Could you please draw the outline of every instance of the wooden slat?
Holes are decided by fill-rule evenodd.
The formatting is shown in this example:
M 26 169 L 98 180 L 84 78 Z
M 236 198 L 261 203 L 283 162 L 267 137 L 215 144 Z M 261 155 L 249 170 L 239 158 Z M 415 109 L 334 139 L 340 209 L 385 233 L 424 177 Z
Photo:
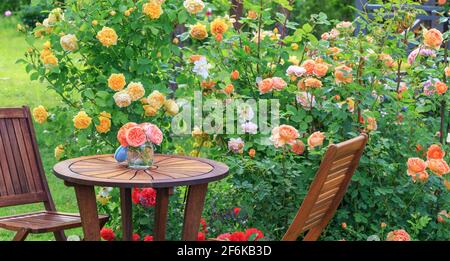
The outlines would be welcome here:
M 13 151 L 12 153 L 11 143 L 7 129 L 5 120 L 1 120 L 0 123 L 0 135 L 2 136 L 5 153 L 6 160 L 9 168 L 9 172 L 11 179 L 12 185 L 14 189 L 14 193 L 16 194 L 20 194 L 22 193 L 20 184 L 19 179 L 17 173 L 17 169 L 14 160 Z
M 30 168 L 32 173 L 34 186 L 37 192 L 42 191 L 44 191 L 43 184 L 41 178 L 39 174 L 38 160 L 34 154 L 32 138 L 29 132 L 29 127 L 27 123 L 26 119 L 22 119 L 21 118 L 20 123 L 21 128 L 26 151 L 28 155 L 29 159 Z
M 30 167 L 30 164 L 27 151 L 24 142 L 24 137 L 21 129 L 19 120 L 13 120 L 14 129 L 18 144 L 23 166 L 26 178 L 28 190 L 31 192 L 36 192 L 38 191 L 35 186 L 32 171 Z
M 46 198 L 46 194 L 43 192 L 39 192 L 37 193 L 18 194 L 14 195 L 2 196 L 0 200 L 0 207 L 17 205 L 24 204 L 40 202 L 44 201 Z
M 2 108 L 0 111 L 0 119 L 7 118 L 7 119 L 16 118 L 24 118 L 26 117 L 22 109 L 20 108 Z
M 10 142 L 15 164 L 16 165 L 18 181 L 20 185 L 21 193 L 25 193 L 29 192 L 29 190 L 26 177 L 22 159 L 21 156 L 17 138 L 14 129 L 14 124 L 13 122 L 18 119 L 7 119 L 6 121 L 6 125 L 9 137 L 11 142 Z

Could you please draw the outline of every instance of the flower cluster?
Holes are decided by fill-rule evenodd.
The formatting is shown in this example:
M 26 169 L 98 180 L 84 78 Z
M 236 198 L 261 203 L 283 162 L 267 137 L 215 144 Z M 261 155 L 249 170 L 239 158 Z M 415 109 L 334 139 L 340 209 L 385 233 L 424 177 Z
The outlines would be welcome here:
M 129 146 L 134 147 L 138 147 L 145 144 L 147 142 L 157 145 L 161 144 L 163 139 L 163 135 L 160 129 L 156 125 L 149 123 L 145 123 L 139 124 L 131 122 L 122 126 L 119 130 L 117 134 L 117 138 L 122 147 L 127 147 Z
M 156 190 L 152 188 L 144 188 L 142 189 L 138 188 L 134 188 L 132 192 L 132 201 L 134 204 L 141 205 L 145 207 L 152 207 L 156 205 Z
M 442 149 L 440 145 L 434 145 L 429 146 L 427 153 L 427 162 L 417 157 L 408 159 L 407 166 L 408 167 L 407 174 L 412 177 L 414 183 L 418 179 L 422 182 L 427 181 L 429 176 L 426 170 L 427 168 L 437 175 L 441 177 L 446 174 L 450 173 L 450 168 L 444 159 L 445 153 Z

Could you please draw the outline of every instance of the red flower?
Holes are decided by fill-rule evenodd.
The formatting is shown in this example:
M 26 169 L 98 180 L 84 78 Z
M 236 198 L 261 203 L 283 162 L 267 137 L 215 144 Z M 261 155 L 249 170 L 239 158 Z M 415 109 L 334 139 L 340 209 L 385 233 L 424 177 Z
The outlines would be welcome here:
M 205 233 L 209 232 L 208 231 L 207 228 L 207 224 L 204 218 L 201 218 L 200 225 L 201 223 L 201 231 Z
M 115 238 L 115 234 L 112 229 L 108 228 L 102 228 L 100 232 L 100 234 L 101 238 L 107 241 L 113 241 Z
M 205 233 L 201 232 L 198 232 L 197 241 L 205 241 L 206 239 Z
M 233 211 L 236 217 L 237 217 L 240 212 L 240 210 L 242 209 L 237 207 L 233 209 Z
M 156 190 L 152 188 L 146 188 L 142 190 L 140 194 L 140 203 L 145 207 L 155 206 L 156 202 Z
M 154 241 L 153 236 L 149 235 L 147 235 L 145 236 L 143 241 L 153 241 L 153 239 Z
M 132 237 L 133 241 L 139 241 L 140 239 L 140 235 L 137 233 L 133 233 Z
M 216 239 L 219 240 L 230 240 L 230 238 L 231 234 L 229 233 L 223 233 L 225 234 L 220 234 L 219 237 L 218 235 Z
M 254 241 L 259 240 L 257 239 L 262 239 L 264 238 L 264 234 L 259 230 L 255 228 L 250 228 L 246 230 L 245 231 L 247 242 L 253 234 L 256 234 L 256 238 L 255 236 Z
M 247 241 L 247 237 L 245 233 L 243 232 L 237 231 L 235 232 L 234 232 L 230 235 L 229 240 L 232 241 Z
M 134 188 L 132 191 L 132 202 L 135 204 L 139 204 L 140 202 L 140 191 L 142 191 L 138 188 Z

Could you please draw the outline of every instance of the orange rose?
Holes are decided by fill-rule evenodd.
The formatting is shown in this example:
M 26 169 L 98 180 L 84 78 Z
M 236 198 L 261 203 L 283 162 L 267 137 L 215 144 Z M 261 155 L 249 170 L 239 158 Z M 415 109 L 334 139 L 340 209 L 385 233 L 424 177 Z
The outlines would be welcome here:
M 335 79 L 336 83 L 351 83 L 353 80 L 352 73 L 351 75 L 352 70 L 353 69 L 345 65 L 343 65 L 335 68 L 335 73 L 334 71 Z
M 322 82 L 320 80 L 313 78 L 307 78 L 306 80 L 305 78 L 304 84 L 306 87 L 307 88 L 318 88 L 322 87 Z
M 425 46 L 435 49 L 439 49 L 443 41 L 442 33 L 438 30 L 433 28 L 433 29 L 428 30 L 424 30 L 423 34 L 424 38 L 424 42 Z
M 392 57 L 388 54 L 383 53 L 379 55 L 379 59 L 384 62 L 384 63 L 387 67 L 391 68 L 395 66 L 395 62 Z
M 444 183 L 444 185 L 449 192 L 450 190 L 450 181 L 449 181 L 445 179 L 443 183 Z
M 206 81 L 204 79 L 201 83 L 201 86 L 206 89 L 210 89 L 214 87 L 217 84 L 214 81 L 210 80 Z
M 450 169 L 447 163 L 442 159 L 431 159 L 427 161 L 427 165 L 429 169 L 437 175 L 440 176 L 442 176 L 449 173 L 450 171 Z
M 323 77 L 327 74 L 328 70 L 328 66 L 325 64 L 321 63 L 317 63 L 314 68 L 314 70 L 313 72 L 315 76 L 319 77 Z
M 203 56 L 201 55 L 191 55 L 190 57 L 190 61 L 193 63 L 200 60 Z
M 233 92 L 234 88 L 233 84 L 229 84 L 224 88 L 224 92 L 227 94 L 231 94 Z
M 323 145 L 323 140 L 324 142 L 325 136 L 323 132 L 317 131 L 310 135 L 307 141 L 308 144 L 310 149 L 314 149 L 315 147 Z
M 305 145 L 301 140 L 297 140 L 292 144 L 291 145 L 291 151 L 296 154 L 298 155 L 302 155 L 304 153 L 305 149 Z
M 429 147 L 427 153 L 427 159 L 443 159 L 445 155 L 445 153 L 442 149 L 440 145 L 438 145 L 434 144 Z
M 254 158 L 256 154 L 256 153 L 255 149 L 251 148 L 253 149 L 250 149 L 248 153 L 251 158 Z
M 416 182 L 417 180 L 417 179 L 421 182 L 426 182 L 428 180 L 429 176 L 429 174 L 425 171 L 421 172 L 420 172 L 413 175 L 411 175 L 413 182 Z
M 407 171 L 408 175 L 412 176 L 416 176 L 414 175 L 421 172 L 424 172 L 427 166 L 426 162 L 419 158 L 409 158 L 407 164 L 408 169 Z
M 231 73 L 231 79 L 233 80 L 237 80 L 238 79 L 240 75 L 239 71 L 235 70 Z
M 447 1 L 448 0 L 439 0 L 437 1 L 438 5 L 445 5 Z
M 128 145 L 128 143 L 126 139 L 126 134 L 127 130 L 138 125 L 136 124 L 138 123 L 130 122 L 122 126 L 119 130 L 117 134 L 117 138 L 122 147 L 127 147 Z
M 309 75 L 312 75 L 314 73 L 314 69 L 316 65 L 316 62 L 313 60 L 309 60 L 311 59 L 304 61 L 302 65 L 302 67 L 307 71 L 305 72 Z
M 410 236 L 405 230 L 401 229 L 397 230 L 395 230 L 388 233 L 387 236 L 386 241 L 409 241 L 411 240 Z
M 435 83 L 435 87 L 438 94 L 441 95 L 445 93 L 448 89 L 448 86 L 444 83 L 440 81 L 438 81 Z
M 275 127 L 272 131 L 271 141 L 273 142 L 275 147 L 281 147 L 285 145 L 286 144 L 292 144 L 299 136 L 299 134 L 297 130 L 293 127 L 289 125 L 280 125 L 279 127 Z
M 258 87 L 261 95 L 262 94 L 263 94 L 271 91 L 273 87 L 273 82 L 272 78 L 268 78 L 263 80 L 258 84 Z

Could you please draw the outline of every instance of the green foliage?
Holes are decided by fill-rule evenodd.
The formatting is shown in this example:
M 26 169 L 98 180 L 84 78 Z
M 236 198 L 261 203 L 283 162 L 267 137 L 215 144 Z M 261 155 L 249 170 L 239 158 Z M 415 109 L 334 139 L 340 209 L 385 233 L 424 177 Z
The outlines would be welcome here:
M 247 11 L 255 11 L 258 16 L 241 18 L 242 27 L 237 32 L 227 20 L 229 29 L 218 37 L 211 32 L 211 21 L 228 11 L 217 6 L 213 17 L 189 14 L 179 2 L 168 0 L 163 5 L 164 13 L 155 21 L 142 14 L 142 1 L 99 0 L 86 5 L 69 1 L 62 18 L 49 26 L 38 26 L 28 39 L 32 49 L 22 61 L 31 78 L 45 82 L 65 103 L 53 110 L 54 114 L 45 126 L 55 145 L 64 144 L 66 157 L 100 153 L 111 153 L 117 145 L 116 134 L 119 127 L 129 121 L 150 121 L 160 126 L 166 137 L 160 152 L 206 157 L 224 162 L 230 166 L 230 176 L 225 180 L 211 184 L 204 214 L 211 237 L 226 232 L 254 227 L 261 229 L 269 240 L 281 239 L 306 194 L 328 144 L 340 142 L 356 136 L 362 131 L 370 133 L 370 139 L 358 170 L 342 204 L 322 238 L 333 240 L 342 239 L 366 240 L 373 233 L 384 239 L 384 228 L 380 229 L 381 222 L 387 223 L 386 230 L 407 229 L 414 239 L 448 239 L 448 224 L 433 222 L 439 211 L 448 209 L 450 200 L 444 180 L 449 178 L 431 173 L 429 179 L 414 182 L 407 174 L 407 159 L 413 157 L 425 158 L 425 149 L 440 142 L 435 133 L 440 130 L 440 121 L 446 119 L 447 103 L 449 92 L 441 95 L 424 92 L 423 82 L 432 79 L 431 90 L 437 78 L 446 81 L 442 76 L 447 65 L 445 50 L 435 50 L 435 56 L 419 56 L 413 61 L 408 61 L 408 43 L 422 43 L 422 38 L 407 30 L 409 19 L 387 18 L 379 11 L 373 19 L 359 20 L 367 35 L 353 35 L 354 24 L 334 21 L 322 13 L 310 16 L 298 23 L 297 14 L 292 20 L 279 11 L 280 7 L 289 8 L 286 1 L 243 1 Z M 148 94 L 156 89 L 171 98 L 182 98 L 189 102 L 195 101 L 194 92 L 199 90 L 203 97 L 217 99 L 224 104 L 233 99 L 277 99 L 280 105 L 280 123 L 294 126 L 299 132 L 298 142 L 308 143 L 308 137 L 318 131 L 325 133 L 324 145 L 311 146 L 299 155 L 292 152 L 289 145 L 276 149 L 268 139 L 270 134 L 223 134 L 209 135 L 202 133 L 202 125 L 192 136 L 175 136 L 171 134 L 171 118 L 161 110 L 154 116 L 148 116 L 140 102 L 136 101 L 125 107 L 119 107 L 114 102 L 115 91 L 108 87 L 107 80 L 112 73 L 124 73 L 127 82 L 140 81 Z M 171 238 L 175 238 L 180 228 L 184 189 L 177 189 L 171 200 Z M 203 40 L 194 39 L 188 31 L 174 38 L 174 27 L 181 22 L 190 25 L 201 23 L 207 25 L 209 37 Z M 287 69 L 294 64 L 302 65 L 306 60 L 328 67 L 324 76 L 317 72 L 307 75 L 287 76 Z M 151 233 L 153 210 L 138 206 L 134 219 L 137 230 L 143 234 Z M 120 233 L 119 211 L 117 191 L 112 191 L 110 202 L 101 208 L 114 216 L 109 225 Z M 257 81 L 273 77 L 281 77 L 287 84 L 280 89 L 260 94 Z M 116 45 L 104 47 L 96 37 L 103 26 L 113 28 L 119 37 Z M 73 127 L 72 118 L 82 109 L 94 119 L 87 129 L 80 130 Z M 33 37 L 42 35 L 51 43 L 51 53 L 59 62 L 53 65 L 40 56 L 46 53 Z M 211 66 L 206 77 L 195 73 L 191 55 L 202 55 Z M 102 110 L 112 114 L 112 124 L 109 133 L 98 133 L 95 128 Z M 60 38 L 68 34 L 76 34 L 79 49 L 69 52 L 61 47 Z M 244 142 L 243 148 L 234 152 L 227 145 L 231 138 L 238 137 Z M 414 14 L 414 9 L 403 10 L 396 1 L 387 5 L 394 4 L 399 15 Z M 308 78 L 321 82 L 322 87 L 312 88 L 302 81 Z M 282 39 L 278 26 L 286 23 L 286 37 Z M 323 26 L 333 26 L 333 30 L 321 38 Z M 238 216 L 232 216 L 234 206 L 243 209 Z M 232 82 L 235 90 L 227 93 L 223 90 Z M 302 102 L 301 95 L 312 96 L 316 99 Z M 236 70 L 241 76 L 232 80 L 230 74 Z M 343 221 L 348 224 L 349 230 L 340 228 Z M 128 16 L 124 14 L 132 7 L 137 8 Z M 257 152 L 254 157 L 247 153 L 251 148 Z M 206 81 L 214 82 L 213 87 L 207 87 Z M 233 119 L 236 127 L 243 122 Z M 303 10 L 294 4 L 294 10 Z M 347 65 L 347 71 L 339 67 Z

